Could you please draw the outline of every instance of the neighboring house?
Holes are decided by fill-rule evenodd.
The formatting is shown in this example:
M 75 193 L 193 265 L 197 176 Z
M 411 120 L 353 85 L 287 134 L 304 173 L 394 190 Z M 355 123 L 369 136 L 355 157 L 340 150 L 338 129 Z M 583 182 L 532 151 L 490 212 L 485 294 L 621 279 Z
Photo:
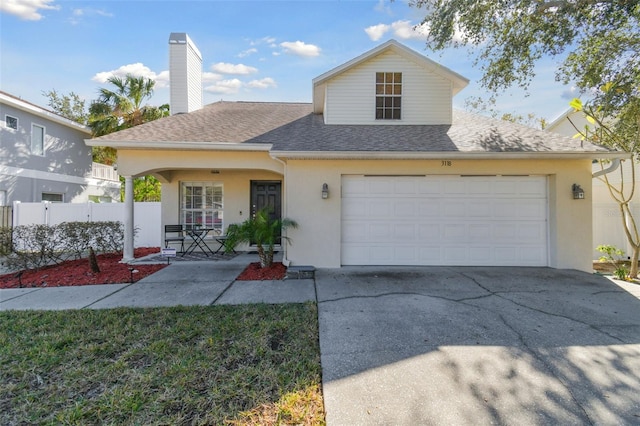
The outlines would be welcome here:
M 262 206 L 272 206 L 277 213 L 297 221 L 300 228 L 286 232 L 292 242 L 285 247 L 285 263 L 335 268 L 344 265 L 431 265 L 544 266 L 592 271 L 591 162 L 597 158 L 614 158 L 621 155 L 587 143 L 582 146 L 567 138 L 523 126 L 453 110 L 451 98 L 466 86 L 469 80 L 395 41 L 391 40 L 313 80 L 313 103 L 216 102 L 189 113 L 175 115 L 85 142 L 117 148 L 119 168 L 127 187 L 125 200 L 132 213 L 126 225 L 129 240 L 125 245 L 125 260 L 133 255 L 133 215 L 132 178 L 152 173 L 162 181 L 162 224 L 203 222 L 224 231 L 229 225 L 243 221 Z M 581 185 L 586 194 L 585 199 L 573 199 L 573 184 Z
M 119 176 L 112 167 L 92 162 L 91 149 L 83 141 L 91 135 L 89 128 L 4 92 L 0 92 L 0 205 L 10 205 L 17 201 L 24 202 L 85 202 L 89 201 L 104 202 L 120 201 L 120 189 Z
M 612 245 L 625 251 L 628 256 L 632 253 L 632 249 L 629 245 L 624 229 L 619 204 L 614 201 L 605 182 L 603 177 L 594 177 L 592 185 L 593 225 L 593 258 L 597 259 L 603 255 L 595 249 L 600 245 Z M 593 128 L 593 124 L 589 124 L 584 113 L 569 109 L 549 124 L 545 129 L 547 131 L 573 138 L 575 145 L 581 144 L 579 137 L 574 138 L 578 133 L 577 127 L 582 132 L 587 125 Z M 631 188 L 629 184 L 632 177 L 632 159 L 622 160 L 618 168 L 607 174 L 608 181 L 618 187 L 624 178 L 625 186 L 627 195 Z M 640 174 L 636 179 L 636 189 L 631 202 L 631 209 L 635 219 L 640 219 Z M 593 162 L 592 171 L 595 175 L 602 170 L 610 167 L 611 163 Z M 635 172 L 640 172 L 637 168 Z

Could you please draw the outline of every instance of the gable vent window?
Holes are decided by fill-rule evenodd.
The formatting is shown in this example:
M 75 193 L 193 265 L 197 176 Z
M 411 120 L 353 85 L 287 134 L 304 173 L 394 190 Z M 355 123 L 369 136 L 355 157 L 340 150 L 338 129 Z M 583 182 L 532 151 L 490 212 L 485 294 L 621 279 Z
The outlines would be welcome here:
M 402 73 L 395 72 L 378 72 L 376 75 L 376 120 L 401 120 L 401 105 L 402 83 Z

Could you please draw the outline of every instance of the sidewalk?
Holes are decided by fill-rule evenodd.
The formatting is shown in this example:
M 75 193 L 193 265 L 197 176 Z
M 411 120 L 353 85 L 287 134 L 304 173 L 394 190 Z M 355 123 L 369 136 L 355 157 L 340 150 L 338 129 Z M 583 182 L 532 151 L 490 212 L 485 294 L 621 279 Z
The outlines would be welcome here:
M 211 305 L 265 303 L 269 304 L 286 303 L 302 303 L 316 300 L 314 280 L 252 281 L 234 281 L 249 263 L 257 261 L 257 255 L 241 254 L 232 259 L 221 261 L 182 261 L 172 263 L 167 267 L 135 283 L 95 285 L 68 287 L 9 289 L 0 289 L 0 311 L 11 310 L 38 310 L 97 309 L 123 307 L 161 307 L 183 305 Z

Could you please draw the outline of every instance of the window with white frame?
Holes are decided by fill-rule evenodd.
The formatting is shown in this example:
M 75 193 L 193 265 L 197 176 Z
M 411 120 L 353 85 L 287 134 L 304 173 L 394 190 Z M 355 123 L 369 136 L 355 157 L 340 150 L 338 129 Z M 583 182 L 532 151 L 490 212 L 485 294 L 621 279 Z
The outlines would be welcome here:
M 376 97 L 376 120 L 401 120 L 401 114 L 402 77 L 401 72 L 376 72 L 376 85 L 375 89 Z
M 44 144 L 45 128 L 42 126 L 36 124 L 32 124 L 31 129 L 31 154 L 36 155 L 40 155 L 40 156 L 44 155 Z
M 42 201 L 45 201 L 58 203 L 62 203 L 64 200 L 63 194 L 59 193 L 47 193 L 43 192 L 42 195 Z
M 222 235 L 223 227 L 223 184 L 214 182 L 181 182 L 181 202 L 180 215 L 182 224 L 188 227 L 195 226 L 212 229 L 214 234 Z
M 18 126 L 18 118 L 9 115 L 5 115 L 5 124 L 6 128 L 10 129 L 17 130 Z

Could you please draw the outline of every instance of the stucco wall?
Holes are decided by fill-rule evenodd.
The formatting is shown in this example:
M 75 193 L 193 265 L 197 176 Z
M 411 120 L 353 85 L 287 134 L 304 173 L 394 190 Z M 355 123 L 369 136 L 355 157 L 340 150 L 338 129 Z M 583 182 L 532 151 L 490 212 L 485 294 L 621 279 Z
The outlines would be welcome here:
M 396 160 L 392 161 L 372 160 L 287 160 L 286 172 L 281 163 L 260 152 L 223 153 L 209 152 L 141 151 L 130 150 L 119 152 L 119 171 L 123 174 L 145 174 L 153 170 L 167 178 L 163 185 L 162 224 L 179 223 L 179 201 L 180 181 L 202 181 L 219 182 L 224 185 L 224 227 L 245 220 L 250 211 L 250 180 L 283 180 L 283 215 L 297 221 L 301 227 L 289 230 L 288 235 L 292 240 L 287 249 L 287 257 L 294 265 L 309 264 L 318 267 L 341 267 L 341 181 L 343 175 L 377 174 L 382 175 L 541 175 L 549 177 L 549 267 L 592 271 L 591 160 L 549 160 L 545 161 L 523 160 L 487 160 L 481 161 L 451 160 L 451 166 L 443 166 L 441 160 Z M 581 185 L 586 194 L 585 200 L 573 200 L 571 188 L 574 183 Z M 329 184 L 329 199 L 322 199 L 321 192 L 323 183 Z
M 340 267 L 341 213 L 341 199 L 340 192 L 342 176 L 347 174 L 416 175 L 434 174 L 467 175 L 518 175 L 527 174 L 548 176 L 549 186 L 549 267 L 591 271 L 592 234 L 591 223 L 591 164 L 589 160 L 575 161 L 550 160 L 545 161 L 512 160 L 506 161 L 484 161 L 452 160 L 451 167 L 443 167 L 441 160 L 405 161 L 313 161 L 289 160 L 287 171 L 287 199 L 296 201 L 289 203 L 285 214 L 300 224 L 299 229 L 288 231 L 293 243 L 288 250 L 288 259 L 294 264 L 309 264 L 319 267 Z M 587 194 L 585 200 L 573 200 L 571 190 L 573 183 L 579 183 Z M 322 184 L 327 182 L 331 195 L 325 201 L 321 197 Z

